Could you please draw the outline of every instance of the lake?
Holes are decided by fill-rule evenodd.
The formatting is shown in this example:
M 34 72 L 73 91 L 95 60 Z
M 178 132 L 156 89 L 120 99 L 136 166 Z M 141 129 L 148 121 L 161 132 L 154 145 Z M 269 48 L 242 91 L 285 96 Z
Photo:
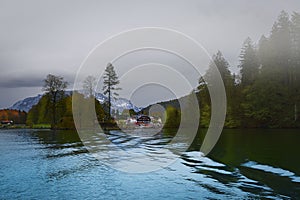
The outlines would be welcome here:
M 214 149 L 206 158 L 200 155 L 199 151 L 205 130 L 199 132 L 198 136 L 188 150 L 184 153 L 172 164 L 156 171 L 145 173 L 130 173 L 119 171 L 107 165 L 94 157 L 83 144 L 75 131 L 27 130 L 2 130 L 0 132 L 0 199 L 254 199 L 266 198 L 273 199 L 295 199 L 300 198 L 300 130 L 268 130 L 254 129 L 242 130 L 238 129 L 230 130 L 223 130 L 221 137 Z M 171 136 L 168 130 L 168 134 L 162 133 L 158 136 L 148 137 L 146 142 L 137 135 L 133 137 L 116 131 L 108 132 L 108 138 L 123 149 L 132 148 L 132 142 L 140 143 L 136 148 L 154 152 L 163 147 Z

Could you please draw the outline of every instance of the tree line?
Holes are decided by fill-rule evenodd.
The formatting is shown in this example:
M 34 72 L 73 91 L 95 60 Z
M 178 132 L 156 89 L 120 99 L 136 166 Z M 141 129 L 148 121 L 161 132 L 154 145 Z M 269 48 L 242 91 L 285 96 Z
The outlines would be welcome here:
M 205 75 L 199 79 L 199 85 L 195 92 L 199 101 L 201 118 L 199 123 L 201 127 L 208 127 L 210 122 L 211 112 L 210 96 L 207 88 L 210 81 L 217 73 L 212 65 L 216 65 L 222 78 L 226 90 L 227 100 L 227 112 L 226 116 L 225 127 L 232 128 L 236 128 L 240 127 L 247 128 L 285 128 L 300 127 L 299 111 L 300 103 L 300 14 L 295 12 L 290 16 L 287 12 L 282 11 L 273 26 L 269 36 L 267 37 L 263 35 L 256 45 L 249 37 L 244 41 L 241 49 L 240 58 L 238 67 L 240 71 L 239 75 L 232 73 L 229 69 L 230 66 L 220 50 L 213 56 L 212 61 Z M 167 102 L 160 103 L 166 107 L 179 107 L 174 105 L 175 100 Z M 180 115 L 174 109 L 169 109 L 169 118 Z
M 210 122 L 211 112 L 210 96 L 208 88 L 210 81 L 214 77 L 216 72 L 213 66 L 216 66 L 222 78 L 225 87 L 227 98 L 227 111 L 225 123 L 225 127 L 232 128 L 287 128 L 300 127 L 299 111 L 300 103 L 300 14 L 295 12 L 290 15 L 286 12 L 282 11 L 273 25 L 272 29 L 269 36 L 262 36 L 258 42 L 254 43 L 249 37 L 244 41 L 239 58 L 239 74 L 235 74 L 230 71 L 230 66 L 220 50 L 213 56 L 209 67 L 205 75 L 199 79 L 199 84 L 197 88 L 194 92 L 198 99 L 200 110 L 200 118 L 199 125 L 202 127 L 208 127 Z M 27 124 L 46 123 L 51 123 L 53 128 L 74 127 L 72 111 L 72 98 L 64 92 L 67 85 L 63 78 L 58 76 L 48 75 L 44 82 L 45 82 L 43 89 L 46 92 L 41 101 L 28 112 Z M 109 63 L 106 68 L 104 76 L 104 83 L 103 92 L 108 96 L 108 101 L 102 105 L 96 100 L 93 92 L 95 85 L 95 78 L 91 76 L 87 77 L 82 86 L 87 94 L 83 94 L 73 91 L 82 101 L 95 100 L 98 121 L 114 121 L 111 117 L 111 99 L 116 98 L 119 81 L 113 65 Z M 178 127 L 182 115 L 179 108 L 178 100 L 159 103 L 166 108 L 167 117 L 165 127 Z M 149 107 L 141 111 L 146 114 Z M 188 100 L 189 96 L 184 97 Z
M 111 108 L 111 99 L 117 96 L 116 90 L 120 90 L 115 86 L 119 83 L 117 75 L 112 64 L 110 62 L 107 66 L 103 77 L 104 81 L 104 94 L 107 94 L 108 101 L 101 105 L 99 101 L 95 97 L 96 78 L 92 76 L 87 76 L 82 85 L 83 93 L 79 93 L 78 91 L 66 91 L 68 83 L 63 77 L 50 74 L 49 73 L 44 81 L 44 85 L 42 89 L 45 93 L 37 104 L 32 107 L 28 113 L 26 124 L 32 127 L 38 124 L 50 124 L 52 129 L 75 129 L 72 106 L 72 99 L 76 99 L 80 105 L 86 106 L 95 105 L 97 121 L 104 125 L 107 124 L 112 125 Z M 87 108 L 80 108 L 82 116 L 85 116 L 85 111 L 90 111 L 91 109 Z M 91 127 L 92 124 L 85 125 Z M 94 121 L 89 122 L 94 124 Z
M 2 109 L 1 111 L 0 109 L 0 121 L 5 121 L 12 120 L 14 124 L 25 124 L 27 115 L 27 113 L 23 111 L 17 110 L 6 109 Z

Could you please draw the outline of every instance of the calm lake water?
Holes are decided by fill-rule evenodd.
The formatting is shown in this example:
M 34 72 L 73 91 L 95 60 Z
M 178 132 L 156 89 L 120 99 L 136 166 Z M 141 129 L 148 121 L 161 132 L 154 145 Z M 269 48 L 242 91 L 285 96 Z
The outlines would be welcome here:
M 185 153 L 171 165 L 162 169 L 153 172 L 138 174 L 122 172 L 109 167 L 93 157 L 87 150 L 80 140 L 76 132 L 72 131 L 28 130 L 0 130 L 0 199 L 146 199 L 259 199 L 263 198 L 276 199 L 296 199 L 300 197 L 300 130 L 257 130 L 224 130 L 219 141 L 212 152 L 206 157 L 200 156 L 199 150 L 201 145 L 202 131 L 186 153 Z M 138 148 L 154 151 L 161 145 L 160 149 L 170 138 L 170 131 L 167 135 L 163 133 L 158 137 L 147 138 L 147 143 L 138 145 Z M 132 141 L 144 142 L 137 136 L 128 138 L 125 134 L 114 132 L 109 133 L 109 138 L 119 144 L 126 150 L 127 143 L 132 145 Z

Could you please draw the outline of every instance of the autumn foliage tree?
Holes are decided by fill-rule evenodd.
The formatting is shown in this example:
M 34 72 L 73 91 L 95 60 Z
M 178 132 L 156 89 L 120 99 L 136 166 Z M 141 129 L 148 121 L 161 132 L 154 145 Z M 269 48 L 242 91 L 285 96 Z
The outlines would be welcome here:
M 12 120 L 15 124 L 25 124 L 26 122 L 27 113 L 24 111 L 17 110 L 3 109 L 4 110 L 0 110 L 0 121 Z

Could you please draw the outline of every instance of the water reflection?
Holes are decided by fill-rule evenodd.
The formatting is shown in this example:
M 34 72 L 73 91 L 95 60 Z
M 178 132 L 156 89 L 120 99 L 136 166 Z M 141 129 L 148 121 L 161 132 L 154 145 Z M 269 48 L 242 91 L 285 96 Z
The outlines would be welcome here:
M 0 130 L 0 151 L 1 159 L 0 172 L 1 176 L 0 183 L 0 199 L 6 199 L 17 198 L 21 195 L 27 195 L 32 198 L 42 198 L 47 196 L 56 198 L 72 197 L 76 198 L 85 197 L 79 192 L 86 190 L 85 195 L 92 193 L 96 198 L 102 195 L 107 198 L 116 198 L 143 197 L 147 199 L 174 198 L 175 193 L 179 199 L 186 198 L 211 198 L 215 199 L 226 198 L 234 199 L 245 198 L 260 198 L 281 199 L 298 198 L 300 194 L 300 171 L 299 148 L 296 144 L 300 137 L 296 130 L 266 132 L 262 130 L 243 131 L 239 130 L 225 130 L 215 148 L 208 157 L 204 157 L 198 150 L 201 144 L 205 130 L 199 132 L 197 138 L 187 152 L 179 156 L 175 163 L 155 172 L 142 174 L 128 174 L 113 169 L 105 165 L 94 157 L 82 143 L 76 132 L 70 131 L 28 130 Z M 150 137 L 130 135 L 115 131 L 106 133 L 106 137 L 115 145 L 124 150 L 139 150 L 142 154 L 151 152 L 151 155 L 159 156 L 159 150 L 169 143 L 173 136 L 169 131 L 166 135 L 164 132 Z M 114 155 L 117 162 L 123 160 L 122 155 Z M 29 181 L 32 187 L 27 186 Z

